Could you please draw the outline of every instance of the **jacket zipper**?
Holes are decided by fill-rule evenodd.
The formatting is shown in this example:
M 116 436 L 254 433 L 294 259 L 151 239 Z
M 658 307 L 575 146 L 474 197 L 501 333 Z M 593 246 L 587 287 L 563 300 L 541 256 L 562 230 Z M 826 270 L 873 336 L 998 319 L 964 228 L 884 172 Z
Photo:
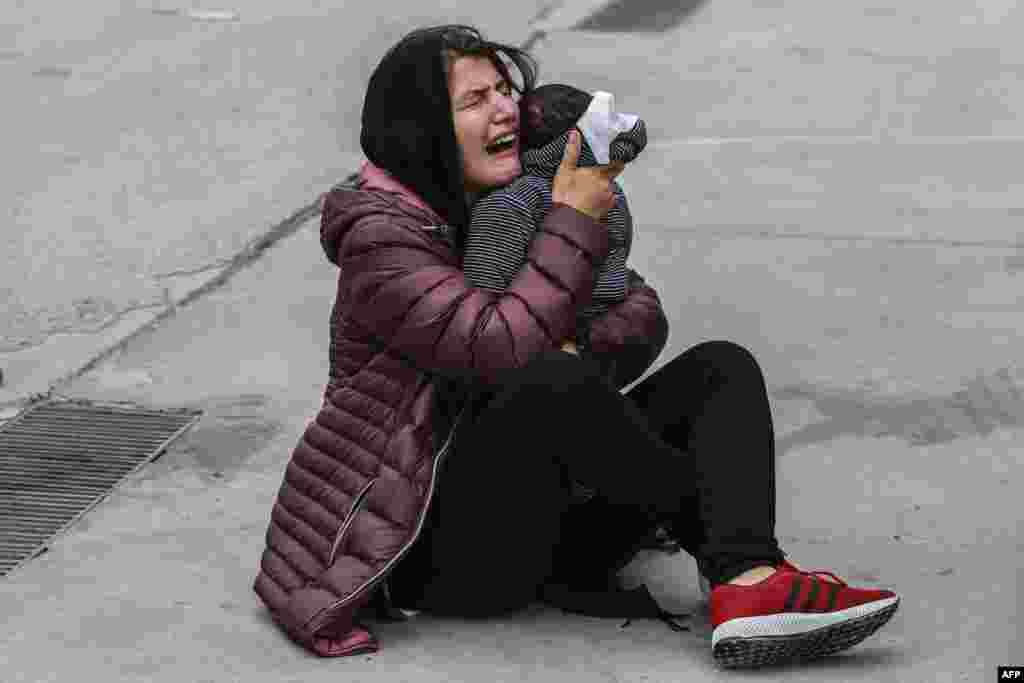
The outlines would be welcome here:
M 329 617 L 330 613 L 344 603 L 358 599 L 361 594 L 375 587 L 381 577 L 387 573 L 408 551 L 421 533 L 426 516 L 424 512 L 410 541 L 389 561 L 373 576 L 366 580 L 354 591 L 349 595 L 336 601 L 323 609 L 303 626 L 314 633 L 318 630 L 322 623 Z M 424 506 L 425 512 L 433 498 L 439 468 L 447 453 L 460 423 L 466 411 L 468 406 L 464 406 L 455 420 L 445 441 L 434 460 L 432 482 Z M 332 551 L 332 562 L 336 547 Z M 339 534 L 339 538 L 344 531 L 344 528 Z
M 368 499 L 368 494 L 378 479 L 374 477 L 367 482 L 359 492 L 354 499 L 349 512 L 339 530 L 331 549 L 327 564 L 328 568 L 332 566 L 334 562 L 336 554 L 340 547 L 345 535 L 364 505 Z

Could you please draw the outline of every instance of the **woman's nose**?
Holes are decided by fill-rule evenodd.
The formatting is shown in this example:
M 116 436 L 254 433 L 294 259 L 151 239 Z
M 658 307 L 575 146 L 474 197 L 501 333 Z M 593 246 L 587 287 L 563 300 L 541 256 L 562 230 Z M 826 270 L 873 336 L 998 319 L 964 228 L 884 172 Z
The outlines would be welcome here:
M 497 101 L 496 114 L 500 117 L 515 116 L 518 111 L 518 104 L 512 96 L 499 95 Z

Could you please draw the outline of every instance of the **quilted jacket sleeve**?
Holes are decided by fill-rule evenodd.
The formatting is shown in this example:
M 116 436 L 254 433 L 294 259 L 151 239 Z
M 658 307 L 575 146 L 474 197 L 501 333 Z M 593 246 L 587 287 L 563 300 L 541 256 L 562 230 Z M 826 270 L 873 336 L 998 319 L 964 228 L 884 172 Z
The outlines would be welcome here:
M 338 249 L 338 263 L 348 284 L 350 322 L 376 338 L 378 342 L 423 370 L 489 385 L 498 383 L 499 372 L 524 365 L 535 353 L 556 348 L 573 332 L 576 310 L 590 303 L 597 270 L 607 257 L 610 247 L 607 231 L 589 217 L 568 206 L 555 204 L 531 241 L 526 262 L 503 294 L 469 286 L 461 269 L 423 241 L 393 216 L 371 214 L 359 220 L 344 237 Z
M 612 368 L 614 386 L 620 389 L 634 382 L 648 370 L 663 350 L 667 342 L 669 325 L 657 293 L 636 271 L 630 270 L 627 298 L 593 321 L 590 326 L 586 348 L 603 366 Z

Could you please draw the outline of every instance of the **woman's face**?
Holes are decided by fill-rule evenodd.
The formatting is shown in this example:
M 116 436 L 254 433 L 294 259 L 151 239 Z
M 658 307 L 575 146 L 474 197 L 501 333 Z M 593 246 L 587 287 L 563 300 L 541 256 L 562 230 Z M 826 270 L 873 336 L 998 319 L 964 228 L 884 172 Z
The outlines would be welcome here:
M 455 59 L 451 67 L 449 83 L 456 137 L 461 153 L 466 190 L 471 195 L 510 183 L 521 174 L 519 155 L 519 111 L 515 92 L 486 57 L 467 56 Z M 512 145 L 493 144 L 509 134 L 513 134 Z

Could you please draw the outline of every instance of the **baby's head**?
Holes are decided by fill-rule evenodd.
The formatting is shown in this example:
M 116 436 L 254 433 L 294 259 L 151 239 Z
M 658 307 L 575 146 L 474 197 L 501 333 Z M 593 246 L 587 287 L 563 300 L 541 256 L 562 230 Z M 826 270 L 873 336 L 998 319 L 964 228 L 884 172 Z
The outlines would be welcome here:
M 583 134 L 584 144 L 588 145 L 599 163 L 614 161 L 631 162 L 646 146 L 646 134 L 644 122 L 636 116 L 616 114 L 611 94 L 600 92 L 592 94 L 565 84 L 547 84 L 538 87 L 524 95 L 520 102 L 521 123 L 520 138 L 523 151 L 538 149 L 559 138 L 574 128 L 579 128 Z

